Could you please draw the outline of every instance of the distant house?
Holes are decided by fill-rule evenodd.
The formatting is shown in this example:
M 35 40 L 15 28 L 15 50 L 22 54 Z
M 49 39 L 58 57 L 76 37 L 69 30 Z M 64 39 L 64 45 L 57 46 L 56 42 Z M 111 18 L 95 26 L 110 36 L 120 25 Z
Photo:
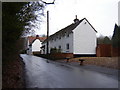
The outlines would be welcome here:
M 47 38 L 45 37 L 39 37 L 37 34 L 36 37 L 31 36 L 27 37 L 27 54 L 31 55 L 33 52 L 39 52 L 37 51 L 41 52 L 41 48 L 39 47 L 41 47 L 41 43 Z
M 74 18 L 74 23 L 73 23 L 68 26 L 64 28 L 52 35 L 47 39 L 43 42 L 42 43 L 42 54 L 47 54 L 47 40 L 49 43 L 49 54 L 52 48 L 60 49 L 62 53 L 72 53 L 77 56 L 80 55 L 84 56 L 83 55 L 87 56 L 91 55 L 93 55 L 91 56 L 96 55 L 96 44 L 97 46 L 96 39 L 96 35 L 97 31 L 94 28 L 89 22 L 86 18 L 80 19 L 82 20 L 77 19 L 77 15 L 75 20 Z

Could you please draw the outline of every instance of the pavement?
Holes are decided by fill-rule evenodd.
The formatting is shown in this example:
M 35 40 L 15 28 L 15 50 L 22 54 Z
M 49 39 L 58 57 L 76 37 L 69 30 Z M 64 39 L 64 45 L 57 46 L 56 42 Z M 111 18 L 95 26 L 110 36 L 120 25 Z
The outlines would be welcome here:
M 109 70 L 104 68 L 93 66 L 89 66 L 87 65 L 81 66 L 77 63 L 67 63 L 63 61 L 53 61 L 39 57 L 33 56 L 31 55 L 21 54 L 21 58 L 22 56 L 24 63 L 25 61 L 26 83 L 26 87 L 29 88 L 118 88 L 118 74 L 116 70 Z

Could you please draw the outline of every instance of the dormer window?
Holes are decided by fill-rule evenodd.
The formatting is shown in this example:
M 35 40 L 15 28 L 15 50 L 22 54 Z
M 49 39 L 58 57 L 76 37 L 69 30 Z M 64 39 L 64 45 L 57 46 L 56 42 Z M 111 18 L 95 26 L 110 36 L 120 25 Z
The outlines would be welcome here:
M 60 39 L 61 39 L 60 35 L 59 38 Z
M 67 37 L 69 37 L 69 34 L 67 34 Z

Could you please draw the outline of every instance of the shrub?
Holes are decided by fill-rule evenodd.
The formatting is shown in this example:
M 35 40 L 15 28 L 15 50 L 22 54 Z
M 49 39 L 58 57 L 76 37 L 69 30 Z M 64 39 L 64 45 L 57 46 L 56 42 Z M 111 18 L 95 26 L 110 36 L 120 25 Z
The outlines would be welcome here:
M 53 48 L 51 48 L 50 53 L 61 53 L 61 49 Z

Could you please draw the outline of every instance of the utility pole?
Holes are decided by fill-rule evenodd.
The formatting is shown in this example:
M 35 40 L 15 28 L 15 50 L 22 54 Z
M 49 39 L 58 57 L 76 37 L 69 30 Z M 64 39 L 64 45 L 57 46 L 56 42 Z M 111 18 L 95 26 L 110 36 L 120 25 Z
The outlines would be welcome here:
M 48 41 L 49 37 L 49 11 L 47 11 L 47 54 L 49 54 L 49 39 Z

